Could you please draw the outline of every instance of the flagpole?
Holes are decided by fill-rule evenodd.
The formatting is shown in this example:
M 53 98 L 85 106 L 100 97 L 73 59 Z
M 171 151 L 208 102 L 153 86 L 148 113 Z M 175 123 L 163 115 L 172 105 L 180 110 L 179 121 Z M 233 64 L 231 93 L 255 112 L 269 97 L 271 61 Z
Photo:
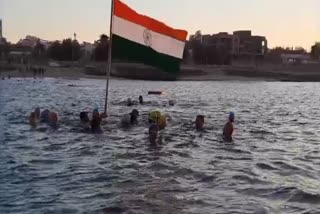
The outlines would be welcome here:
M 105 107 L 104 112 L 107 116 L 108 105 L 109 83 L 110 75 L 112 67 L 112 29 L 113 23 L 114 5 L 114 0 L 111 0 L 111 8 L 110 23 L 109 40 L 108 60 L 108 66 L 106 74 L 106 90 Z

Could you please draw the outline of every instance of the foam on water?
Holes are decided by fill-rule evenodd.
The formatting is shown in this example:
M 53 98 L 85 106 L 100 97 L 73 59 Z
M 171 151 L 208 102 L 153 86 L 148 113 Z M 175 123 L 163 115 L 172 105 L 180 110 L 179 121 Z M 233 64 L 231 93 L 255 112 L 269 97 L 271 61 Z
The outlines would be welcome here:
M 318 109 L 320 102 L 316 95 L 320 93 L 320 85 L 316 83 L 215 82 L 156 82 L 112 80 L 110 88 L 110 118 L 103 125 L 104 134 L 98 135 L 82 133 L 78 128 L 78 116 L 80 111 L 93 109 L 96 103 L 104 107 L 105 80 L 73 80 L 53 79 L 34 80 L 28 79 L 19 81 L 12 79 L 0 81 L 0 213 L 199 213 L 320 213 L 320 160 L 318 147 L 320 115 Z M 147 141 L 147 113 L 154 108 L 160 108 L 170 116 L 167 129 L 162 133 L 162 144 L 158 147 L 150 147 Z M 59 112 L 61 124 L 57 131 L 49 129 L 44 125 L 33 130 L 28 124 L 28 115 L 35 107 L 48 108 Z M 139 125 L 129 130 L 120 129 L 118 124 L 122 115 L 131 111 L 130 107 L 125 106 L 125 101 L 129 97 L 137 100 L 139 95 L 144 95 L 144 100 L 151 103 L 144 106 L 134 106 L 141 114 Z M 221 131 L 230 110 L 236 112 L 235 137 L 235 144 L 224 144 L 221 140 Z M 168 98 L 146 95 L 149 90 L 163 90 L 175 97 L 177 104 L 173 107 L 162 105 Z M 199 112 L 205 114 L 207 131 L 200 133 L 195 131 L 192 123 Z

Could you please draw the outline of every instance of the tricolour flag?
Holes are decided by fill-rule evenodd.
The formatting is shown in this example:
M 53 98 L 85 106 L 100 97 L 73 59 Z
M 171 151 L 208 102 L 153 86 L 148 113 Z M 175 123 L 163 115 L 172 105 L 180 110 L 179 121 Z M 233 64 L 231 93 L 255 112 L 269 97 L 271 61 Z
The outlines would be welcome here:
M 172 28 L 161 22 L 147 16 L 139 14 L 119 0 L 115 0 L 114 5 L 113 24 L 112 31 L 113 35 L 112 40 L 112 57 L 123 59 L 134 62 L 139 62 L 157 67 L 168 72 L 177 73 L 180 68 L 180 62 L 182 61 L 186 38 L 187 38 L 187 31 Z

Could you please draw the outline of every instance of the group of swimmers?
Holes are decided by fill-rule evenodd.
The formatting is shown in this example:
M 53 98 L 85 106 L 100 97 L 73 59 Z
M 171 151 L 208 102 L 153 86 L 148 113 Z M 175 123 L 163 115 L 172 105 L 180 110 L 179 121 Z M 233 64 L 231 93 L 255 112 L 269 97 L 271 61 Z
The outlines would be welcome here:
M 148 117 L 149 127 L 149 139 L 150 143 L 156 143 L 158 136 L 159 131 L 164 130 L 167 124 L 167 119 L 165 115 L 161 111 L 157 110 L 154 110 L 149 113 Z M 232 134 L 233 135 L 234 128 L 233 124 L 235 120 L 235 114 L 234 112 L 230 112 L 228 118 L 228 120 L 224 126 L 223 131 L 223 140 L 229 142 L 233 140 Z M 125 127 L 126 126 L 137 124 L 137 117 L 139 116 L 139 112 L 135 109 L 129 114 L 125 115 L 122 119 L 122 123 Z M 195 122 L 195 127 L 197 131 L 204 131 L 205 117 L 204 115 L 197 115 L 194 124 Z M 133 105 L 133 101 L 129 98 L 127 102 L 128 107 Z M 144 103 L 143 98 L 142 96 L 139 96 L 139 103 L 142 104 Z M 174 105 L 174 101 L 170 100 L 168 105 L 172 106 Z
M 40 109 L 41 108 L 36 108 L 35 111 L 31 112 L 31 113 L 29 117 L 29 123 L 32 127 L 36 128 L 37 127 L 39 123 L 47 123 L 51 127 L 55 129 L 59 127 L 58 126 L 59 117 L 57 112 L 51 111 L 47 109 L 41 112 Z
M 102 119 L 107 117 L 105 113 L 99 113 L 99 112 L 98 108 L 95 108 L 92 113 L 92 117 L 90 121 L 89 114 L 89 112 L 81 112 L 79 116 L 80 118 L 80 123 L 82 128 L 86 131 L 90 131 L 93 133 L 102 133 L 101 124 Z
M 159 131 L 164 130 L 167 125 L 167 119 L 165 114 L 158 110 L 154 110 L 149 112 L 148 119 L 149 127 L 148 131 L 150 144 L 156 144 L 159 135 Z M 81 126 L 85 131 L 95 133 L 102 133 L 101 124 L 102 120 L 108 116 L 104 113 L 99 113 L 97 106 L 92 112 L 92 118 L 89 117 L 89 112 L 82 111 L 79 116 Z M 47 123 L 50 127 L 54 128 L 58 128 L 59 117 L 57 112 L 47 110 L 40 112 L 40 108 L 36 108 L 35 111 L 30 114 L 29 118 L 29 122 L 32 127 L 36 127 L 40 123 Z M 125 114 L 121 119 L 121 127 L 128 128 L 138 124 L 138 117 L 141 115 L 137 109 L 133 109 L 129 114 Z M 233 129 L 234 131 L 233 124 L 235 120 L 235 115 L 232 111 L 229 114 L 228 120 L 223 129 L 223 139 L 228 142 L 232 141 Z M 203 131 L 205 123 L 205 115 L 197 115 L 194 123 L 197 131 Z M 144 104 L 143 97 L 139 95 L 139 102 L 142 106 Z M 128 99 L 127 105 L 129 106 L 133 105 L 132 99 Z M 168 103 L 171 105 L 174 105 L 173 101 Z
M 49 125 L 51 128 L 56 129 L 59 127 L 59 116 L 57 112 L 46 109 L 42 111 L 41 113 L 40 108 L 36 108 L 33 112 L 30 113 L 29 119 L 29 123 L 31 127 L 36 128 L 40 123 L 44 123 Z M 102 131 L 100 124 L 101 124 L 101 120 L 106 117 L 104 113 L 99 113 L 98 109 L 94 109 L 92 113 L 92 118 L 90 121 L 88 114 L 88 112 L 81 112 L 80 115 L 80 125 L 87 131 L 91 131 L 94 133 L 101 133 Z

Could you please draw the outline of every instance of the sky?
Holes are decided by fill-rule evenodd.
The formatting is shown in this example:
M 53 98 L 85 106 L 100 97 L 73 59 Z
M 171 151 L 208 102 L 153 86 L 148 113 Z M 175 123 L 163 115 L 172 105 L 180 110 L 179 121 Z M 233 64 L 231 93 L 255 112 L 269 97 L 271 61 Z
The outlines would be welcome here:
M 199 0 L 124 0 L 122 1 L 139 12 L 164 22 L 172 27 L 188 30 L 189 35 L 194 34 L 197 30 L 201 30 L 203 34 L 212 34 L 220 32 L 227 32 L 231 33 L 237 30 L 252 30 L 254 35 L 260 35 L 268 37 L 268 47 L 284 46 L 295 47 L 300 46 L 310 50 L 311 45 L 320 40 L 320 0 Z M 94 42 L 102 33 L 109 34 L 111 0 L 0 0 L 0 17 L 3 23 L 3 36 L 12 42 L 16 42 L 27 35 L 31 35 L 50 40 L 59 40 L 72 37 L 75 32 L 79 41 Z

